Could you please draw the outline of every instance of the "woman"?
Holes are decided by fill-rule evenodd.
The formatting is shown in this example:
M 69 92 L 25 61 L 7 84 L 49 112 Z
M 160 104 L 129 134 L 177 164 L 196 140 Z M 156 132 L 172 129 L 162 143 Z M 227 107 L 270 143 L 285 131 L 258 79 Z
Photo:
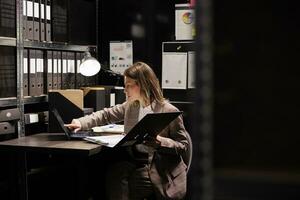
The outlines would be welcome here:
M 180 199 L 184 198 L 186 191 L 186 164 L 182 161 L 187 149 L 188 143 L 186 137 L 186 131 L 183 122 L 182 115 L 175 120 L 152 140 L 144 143 L 131 146 L 124 149 L 128 157 L 113 164 L 108 169 L 106 180 L 106 191 L 108 198 L 116 200 L 125 199 L 127 200 L 142 199 L 155 195 L 156 199 Z M 160 88 L 158 79 L 152 69 L 146 64 L 142 62 L 137 62 L 124 71 L 125 88 L 125 92 L 127 100 L 123 104 L 101 110 L 90 115 L 74 120 L 66 126 L 77 131 L 83 129 L 90 129 L 91 127 L 124 121 L 125 134 L 141 119 L 148 113 L 154 113 L 178 111 L 179 110 L 164 99 Z

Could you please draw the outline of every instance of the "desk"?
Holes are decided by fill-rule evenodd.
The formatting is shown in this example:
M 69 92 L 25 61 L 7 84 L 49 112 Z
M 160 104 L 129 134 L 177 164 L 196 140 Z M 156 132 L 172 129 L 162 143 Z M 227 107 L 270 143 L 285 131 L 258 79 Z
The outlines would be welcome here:
M 72 154 L 78 156 L 78 173 L 79 177 L 78 188 L 78 199 L 86 199 L 86 188 L 87 172 L 86 159 L 90 156 L 94 155 L 100 152 L 102 147 L 101 145 L 94 144 L 79 140 L 66 140 L 64 133 L 42 133 L 33 135 L 10 140 L 0 142 L 0 151 L 7 151 L 12 153 L 16 153 L 17 157 L 18 167 L 17 166 L 18 174 L 18 182 L 20 189 L 18 198 L 24 200 L 28 200 L 28 194 L 27 171 L 27 163 L 26 152 L 47 152 L 52 154 L 56 153 L 61 154 Z M 15 175 L 15 172 L 11 173 Z

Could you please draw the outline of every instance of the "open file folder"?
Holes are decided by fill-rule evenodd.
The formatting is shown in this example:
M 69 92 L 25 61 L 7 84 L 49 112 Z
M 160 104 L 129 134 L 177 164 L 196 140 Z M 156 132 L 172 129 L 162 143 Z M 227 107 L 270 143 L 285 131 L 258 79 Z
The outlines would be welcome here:
M 125 132 L 124 129 L 124 125 L 114 124 L 109 124 L 107 125 L 101 126 L 97 126 L 92 128 L 93 132 L 105 134 L 123 134 Z
M 180 110 L 176 112 L 156 113 L 149 113 L 143 118 L 126 134 L 117 134 L 106 136 L 99 136 L 85 137 L 84 140 L 95 143 L 110 147 L 129 146 L 137 143 L 141 143 L 149 137 L 153 137 L 154 138 L 176 118 L 182 113 Z

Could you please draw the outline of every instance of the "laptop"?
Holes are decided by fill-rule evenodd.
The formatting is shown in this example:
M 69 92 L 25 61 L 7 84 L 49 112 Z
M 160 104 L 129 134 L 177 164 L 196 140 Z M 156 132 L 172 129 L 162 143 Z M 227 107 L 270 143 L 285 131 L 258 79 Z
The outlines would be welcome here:
M 60 115 L 57 110 L 57 109 L 54 108 L 52 111 L 55 117 L 56 118 L 59 125 L 61 127 L 68 139 L 82 139 L 89 136 L 96 136 L 97 134 L 92 131 L 77 131 L 75 134 L 75 132 L 70 130 L 69 128 L 65 127 L 64 121 L 62 119 Z
M 146 115 L 125 135 L 124 134 L 107 136 L 103 136 L 87 137 L 83 139 L 86 140 L 90 142 L 101 144 L 105 146 L 111 147 L 126 146 L 132 145 L 137 143 L 141 143 L 149 137 L 153 137 L 154 138 L 174 120 L 181 114 L 182 114 L 182 111 L 176 111 L 178 112 L 155 113 L 150 113 Z

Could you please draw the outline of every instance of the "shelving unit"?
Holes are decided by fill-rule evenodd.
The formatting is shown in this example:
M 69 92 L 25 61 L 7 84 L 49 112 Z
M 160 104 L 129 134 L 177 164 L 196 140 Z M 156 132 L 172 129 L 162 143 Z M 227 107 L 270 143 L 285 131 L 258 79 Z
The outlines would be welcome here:
M 98 48 L 94 45 L 70 45 L 66 43 L 65 44 L 61 43 L 52 43 L 33 41 L 24 41 L 24 47 L 27 48 L 41 49 L 48 50 L 54 50 L 65 51 L 69 51 L 84 52 L 89 50 L 92 51 L 96 52 L 96 48 Z
M 54 5 L 55 4 L 55 9 L 59 7 L 62 2 L 64 3 L 66 16 L 70 17 L 67 21 L 68 25 L 66 38 L 70 39 L 74 39 L 74 41 L 64 41 L 66 42 L 58 41 L 42 41 L 28 40 L 25 36 L 23 23 L 26 23 L 26 16 L 24 16 L 24 5 L 28 5 L 27 3 L 23 4 L 25 2 L 16 0 L 12 3 L 7 0 L 0 1 L 1 5 L 7 4 L 11 7 L 15 6 L 15 10 L 10 12 L 10 21 L 15 20 L 15 33 L 11 33 L 10 35 L 0 35 L 0 48 L 5 47 L 10 47 L 15 49 L 15 72 L 16 96 L 4 97 L 0 96 L 0 111 L 9 108 L 18 108 L 21 114 L 20 119 L 17 124 L 18 136 L 19 137 L 25 136 L 25 117 L 24 106 L 39 106 L 40 104 L 44 104 L 48 102 L 48 98 L 47 94 L 36 96 L 27 96 L 25 97 L 23 92 L 24 82 L 23 76 L 24 72 L 23 59 L 25 49 L 42 50 L 44 54 L 48 51 L 71 52 L 82 52 L 89 51 L 97 56 L 97 47 L 98 43 L 97 34 L 94 32 L 96 38 L 93 43 L 83 44 L 80 41 L 81 38 L 76 35 L 70 35 L 69 30 L 73 24 L 72 31 L 76 32 L 78 28 L 72 20 L 77 20 L 72 18 L 69 16 L 70 12 L 74 16 L 74 9 L 72 12 L 67 9 L 73 9 L 71 2 L 77 4 L 83 4 L 87 8 L 91 8 L 95 9 L 95 20 L 97 23 L 92 25 L 96 28 L 88 31 L 98 31 L 98 0 L 91 1 L 77 0 L 76 1 L 66 0 L 61 1 L 55 0 L 51 0 L 52 11 L 51 12 L 51 19 L 58 13 L 53 11 Z M 46 78 L 47 74 L 46 68 L 44 65 L 43 77 Z M 39 9 L 41 12 L 41 4 L 39 4 Z M 85 17 L 90 17 L 90 12 Z M 83 41 L 87 41 L 87 39 L 82 38 Z M 47 1 L 38 1 L 43 2 L 46 4 Z M 37 2 L 33 1 L 33 5 Z M 15 19 L 11 18 L 15 15 Z M 55 24 L 59 26 L 63 24 Z M 51 27 L 51 31 L 55 28 Z M 76 42 L 80 43 L 77 46 Z M 44 55 L 43 60 L 46 59 Z M 41 21 L 42 18 L 38 19 Z M 45 60 L 42 62 L 46 63 Z M 0 17 L 4 15 L 3 13 Z M 46 13 L 46 6 L 45 11 Z
M 29 104 L 43 103 L 48 102 L 48 95 L 40 95 L 42 96 L 30 97 L 24 97 L 23 99 L 24 105 Z M 0 98 L 0 108 L 12 107 L 16 107 L 18 102 L 16 97 L 11 97 L 9 98 Z

